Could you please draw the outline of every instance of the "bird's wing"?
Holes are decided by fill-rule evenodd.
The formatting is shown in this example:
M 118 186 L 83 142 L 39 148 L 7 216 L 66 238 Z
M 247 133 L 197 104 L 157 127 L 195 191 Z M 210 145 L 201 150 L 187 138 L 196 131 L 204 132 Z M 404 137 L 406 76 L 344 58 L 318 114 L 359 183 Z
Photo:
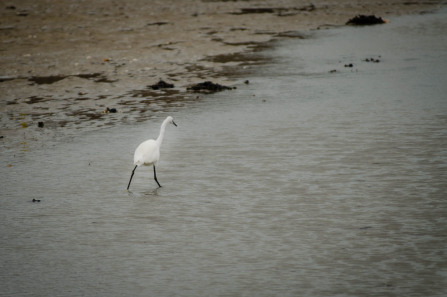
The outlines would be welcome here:
M 157 145 L 156 144 L 155 140 L 150 139 L 140 144 L 137 148 L 134 155 L 134 164 L 139 166 L 144 165 L 150 165 L 155 163 L 159 158 L 159 150 Z

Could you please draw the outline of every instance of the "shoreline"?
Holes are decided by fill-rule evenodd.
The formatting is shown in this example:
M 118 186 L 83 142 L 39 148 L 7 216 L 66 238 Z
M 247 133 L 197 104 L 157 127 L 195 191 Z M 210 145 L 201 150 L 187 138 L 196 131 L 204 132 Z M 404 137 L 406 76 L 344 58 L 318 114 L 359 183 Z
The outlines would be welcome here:
M 298 5 L 292 0 L 280 1 L 188 1 L 181 5 L 182 1 L 168 0 L 150 6 L 141 4 L 145 1 L 137 0 L 124 3 L 119 6 L 108 5 L 108 1 L 100 1 L 85 5 L 68 1 L 52 1 L 53 5 L 36 4 L 32 1 L 23 1 L 18 5 L 4 3 L 0 8 L 1 59 L 2 69 L 0 75 L 0 111 L 3 115 L 0 124 L 0 146 L 13 149 L 20 142 L 52 138 L 60 134 L 71 134 L 66 129 L 74 129 L 74 133 L 124 122 L 145 121 L 161 111 L 194 101 L 201 95 L 186 90 L 193 84 L 209 80 L 224 85 L 235 86 L 243 84 L 244 79 L 238 79 L 234 74 L 242 67 L 244 72 L 262 63 L 256 53 L 273 41 L 286 38 L 305 38 L 302 32 L 343 25 L 352 17 L 362 14 L 384 17 L 435 11 L 442 6 L 442 1 L 417 2 L 393 1 L 384 4 L 380 1 L 373 1 L 366 4 L 361 1 L 315 1 Z M 175 85 L 174 89 L 152 90 L 149 86 L 157 83 L 160 79 Z M 119 112 L 112 114 L 106 113 L 107 108 L 115 108 Z

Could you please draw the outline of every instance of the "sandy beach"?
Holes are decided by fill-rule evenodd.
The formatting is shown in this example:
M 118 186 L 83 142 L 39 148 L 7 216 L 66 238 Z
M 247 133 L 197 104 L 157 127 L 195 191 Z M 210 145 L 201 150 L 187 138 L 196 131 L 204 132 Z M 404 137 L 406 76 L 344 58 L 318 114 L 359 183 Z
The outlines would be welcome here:
M 13 148 L 16 141 L 33 140 L 44 128 L 49 137 L 64 128 L 99 127 L 116 121 L 143 120 L 147 117 L 138 117 L 138 112 L 152 102 L 155 109 L 168 106 L 174 101 L 194 100 L 197 96 L 186 90 L 192 84 L 208 80 L 226 85 L 236 86 L 244 81 L 236 79 L 234 75 L 242 70 L 247 71 L 259 62 L 253 52 L 261 49 L 272 40 L 287 38 L 305 38 L 305 31 L 343 25 L 351 18 L 359 14 L 380 16 L 392 20 L 392 16 L 428 12 L 439 8 L 443 1 L 433 0 L 420 2 L 399 0 L 388 1 L 320 0 L 310 2 L 285 0 L 281 1 L 218 1 L 210 0 L 182 1 L 174 0 L 152 1 L 131 0 L 124 3 L 109 1 L 0 1 L 0 34 L 1 38 L 0 73 L 0 134 L 2 145 Z M 176 86 L 168 91 L 153 90 L 147 86 L 157 83 L 161 79 Z M 106 108 L 114 108 L 117 112 L 112 121 L 107 121 Z

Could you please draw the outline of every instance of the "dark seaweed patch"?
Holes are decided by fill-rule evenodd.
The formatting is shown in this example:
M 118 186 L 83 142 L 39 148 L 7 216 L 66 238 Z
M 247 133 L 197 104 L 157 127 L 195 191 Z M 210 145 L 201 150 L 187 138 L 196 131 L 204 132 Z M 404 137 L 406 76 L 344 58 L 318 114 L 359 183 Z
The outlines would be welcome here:
M 242 8 L 240 12 L 241 13 L 234 13 L 237 14 L 256 14 L 269 13 L 273 13 L 278 9 L 270 8 Z
M 29 104 L 33 104 L 41 102 L 46 101 L 46 99 L 41 97 L 33 96 L 29 97 L 26 101 L 25 99 L 25 103 Z
M 369 25 L 382 24 L 386 23 L 385 20 L 380 17 L 376 17 L 375 15 L 359 15 L 349 20 L 346 24 L 349 25 Z
M 151 89 L 156 90 L 168 88 L 174 88 L 174 85 L 169 83 L 164 82 L 166 81 L 161 80 L 157 83 L 149 86 Z
M 41 85 L 42 84 L 52 84 L 61 80 L 65 79 L 67 76 L 35 76 L 28 78 L 28 80 L 33 83 Z
M 311 4 L 300 7 L 294 7 L 290 8 L 284 7 L 271 7 L 249 8 L 241 8 L 239 12 L 235 12 L 230 13 L 236 15 L 253 14 L 275 14 L 278 16 L 286 16 L 295 15 L 299 13 L 300 12 L 310 12 L 316 10 L 316 6 L 312 4 Z
M 147 26 L 160 26 L 164 25 L 169 24 L 169 22 L 161 21 L 158 22 L 148 23 Z
M 212 93 L 226 90 L 230 90 L 234 88 L 230 87 L 211 82 L 212 81 L 204 81 L 206 82 L 199 83 L 192 86 L 187 89 L 196 92 Z
M 13 80 L 16 78 L 12 77 L 3 76 L 1 77 L 0 78 L 0 83 L 2 82 L 11 81 L 9 80 Z

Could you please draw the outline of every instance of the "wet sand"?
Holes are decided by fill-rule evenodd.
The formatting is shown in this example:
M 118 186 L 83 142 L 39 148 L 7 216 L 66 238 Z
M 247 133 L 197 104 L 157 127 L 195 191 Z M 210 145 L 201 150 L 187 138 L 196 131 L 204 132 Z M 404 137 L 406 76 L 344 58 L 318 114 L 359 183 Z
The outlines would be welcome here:
M 176 1 L 172 0 L 150 1 L 133 0 L 118 4 L 110 1 L 76 2 L 66 0 L 41 3 L 33 1 L 1 1 L 0 8 L 1 63 L 0 78 L 0 129 L 1 145 L 6 148 L 15 148 L 19 142 L 37 143 L 63 135 L 124 122 L 143 121 L 152 117 L 158 111 L 201 98 L 186 89 L 192 84 L 208 80 L 235 87 L 243 82 L 243 75 L 235 76 L 262 62 L 255 52 L 267 47 L 272 40 L 287 38 L 305 38 L 307 30 L 318 29 L 343 25 L 351 18 L 359 14 L 373 14 L 390 19 L 395 15 L 421 13 L 438 9 L 442 2 L 437 0 L 420 2 L 396 1 L 374 1 L 334 0 L 306 2 L 286 1 Z M 171 90 L 153 90 L 147 86 L 157 83 L 161 79 L 176 86 Z M 114 107 L 118 113 L 111 115 L 104 111 Z

